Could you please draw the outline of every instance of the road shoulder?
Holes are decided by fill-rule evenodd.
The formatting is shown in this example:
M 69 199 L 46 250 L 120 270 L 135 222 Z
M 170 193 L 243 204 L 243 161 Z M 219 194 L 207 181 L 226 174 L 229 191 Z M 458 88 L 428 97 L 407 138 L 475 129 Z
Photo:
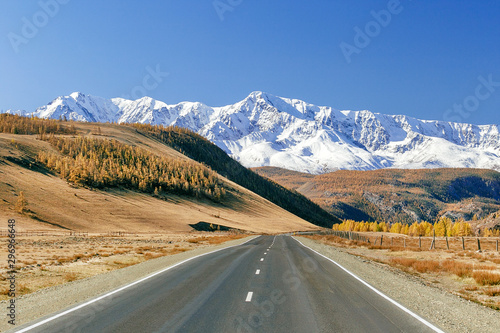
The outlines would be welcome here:
M 499 312 L 466 300 L 440 289 L 426 285 L 419 279 L 403 272 L 397 272 L 386 269 L 383 265 L 349 254 L 341 249 L 320 243 L 305 237 L 296 237 L 303 244 L 333 260 L 386 295 L 407 308 L 441 327 L 448 332 L 500 332 Z
M 194 257 L 233 246 L 239 245 L 252 239 L 259 236 L 250 236 L 240 239 L 229 241 L 219 245 L 198 248 L 185 252 L 153 259 L 131 266 L 88 278 L 44 289 L 28 295 L 19 297 L 16 301 L 16 307 L 18 311 L 16 318 L 16 328 L 22 325 L 37 319 L 89 300 L 105 293 L 143 278 L 156 272 Z M 5 319 L 0 324 L 0 331 L 3 332 L 13 328 Z M 0 307 L 6 308 L 8 301 L 1 301 Z

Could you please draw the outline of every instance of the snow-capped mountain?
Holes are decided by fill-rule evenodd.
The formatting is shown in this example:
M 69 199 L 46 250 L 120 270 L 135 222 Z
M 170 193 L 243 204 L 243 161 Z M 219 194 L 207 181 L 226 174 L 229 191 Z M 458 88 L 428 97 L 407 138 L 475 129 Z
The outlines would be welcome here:
M 476 125 L 438 121 L 421 120 L 401 115 L 388 115 L 363 111 L 341 111 L 328 107 L 312 105 L 300 100 L 283 98 L 260 92 L 253 92 L 245 99 L 235 104 L 221 107 L 211 107 L 195 102 L 184 102 L 172 105 L 146 97 L 134 101 L 120 98 L 106 99 L 77 93 L 57 98 L 47 105 L 39 108 L 32 113 L 19 111 L 12 112 L 46 118 L 65 118 L 73 120 L 96 122 L 133 122 L 179 126 L 189 128 L 209 139 L 247 167 L 274 166 L 310 173 L 320 173 L 341 169 L 365 170 L 383 168 L 418 168 L 461 167 L 488 168 L 500 171 L 500 125 Z

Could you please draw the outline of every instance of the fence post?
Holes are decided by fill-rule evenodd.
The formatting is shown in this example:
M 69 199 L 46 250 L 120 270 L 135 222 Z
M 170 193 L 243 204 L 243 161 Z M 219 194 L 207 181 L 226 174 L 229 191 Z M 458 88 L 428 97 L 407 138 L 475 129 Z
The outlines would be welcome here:
M 419 234 L 419 248 L 421 248 L 421 237 Z
M 499 241 L 497 238 L 496 243 L 496 250 L 498 253 L 499 247 Z
M 465 245 L 464 238 L 462 235 L 462 249 L 465 250 Z
M 446 235 L 446 244 L 448 251 L 449 249 L 449 245 L 448 238 Z
M 481 250 L 480 241 L 480 240 L 481 239 L 477 238 L 478 252 L 482 252 Z
M 406 247 L 406 238 L 403 239 L 404 247 L 405 249 Z
M 383 235 L 381 235 L 380 244 L 381 247 L 383 243 Z

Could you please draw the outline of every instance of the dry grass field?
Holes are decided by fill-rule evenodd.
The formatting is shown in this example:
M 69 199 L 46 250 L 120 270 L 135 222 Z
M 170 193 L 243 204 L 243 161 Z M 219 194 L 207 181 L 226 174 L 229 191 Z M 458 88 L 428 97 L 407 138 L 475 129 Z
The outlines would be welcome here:
M 361 235 L 370 238 L 370 243 L 345 239 L 331 235 L 321 235 L 305 236 L 327 244 L 344 248 L 347 252 L 373 261 L 392 269 L 401 270 L 419 278 L 426 284 L 442 288 L 465 299 L 476 302 L 500 311 L 500 254 L 497 250 L 497 238 L 480 238 L 481 253 L 478 249 L 477 238 L 467 236 L 462 244 L 462 238 L 448 238 L 448 247 L 445 238 L 436 238 L 436 247 L 431 250 L 432 237 L 412 237 L 398 236 L 386 233 L 361 233 Z M 381 234 L 383 234 L 382 246 L 380 244 Z
M 125 234 L 121 236 L 102 234 L 91 234 L 84 236 L 70 236 L 66 233 L 56 233 L 50 232 L 43 236 L 20 236 L 16 238 L 17 243 L 16 254 L 17 258 L 16 267 L 17 291 L 20 296 L 45 288 L 89 277 L 149 260 L 155 258 L 187 251 L 200 247 L 216 244 L 248 236 L 244 234 L 228 233 L 211 233 L 143 234 Z M 7 252 L 3 250 L 0 254 L 0 300 L 8 300 L 7 261 Z M 0 240 L 0 248 L 7 249 L 7 237 L 3 236 Z

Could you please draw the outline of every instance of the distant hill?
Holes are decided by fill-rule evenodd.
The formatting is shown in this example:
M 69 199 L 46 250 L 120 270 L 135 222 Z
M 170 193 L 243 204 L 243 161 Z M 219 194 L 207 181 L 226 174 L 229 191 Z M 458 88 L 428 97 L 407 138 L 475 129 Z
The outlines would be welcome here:
M 317 176 L 271 167 L 253 168 L 256 173 L 269 178 L 288 188 L 298 191 L 340 218 L 359 220 L 383 220 L 391 222 L 411 222 L 417 220 L 433 221 L 444 215 L 457 219 L 462 218 L 466 220 L 481 219 L 500 209 L 500 172 L 484 169 L 421 169 L 413 170 L 387 169 L 367 171 L 352 171 L 342 170 Z

